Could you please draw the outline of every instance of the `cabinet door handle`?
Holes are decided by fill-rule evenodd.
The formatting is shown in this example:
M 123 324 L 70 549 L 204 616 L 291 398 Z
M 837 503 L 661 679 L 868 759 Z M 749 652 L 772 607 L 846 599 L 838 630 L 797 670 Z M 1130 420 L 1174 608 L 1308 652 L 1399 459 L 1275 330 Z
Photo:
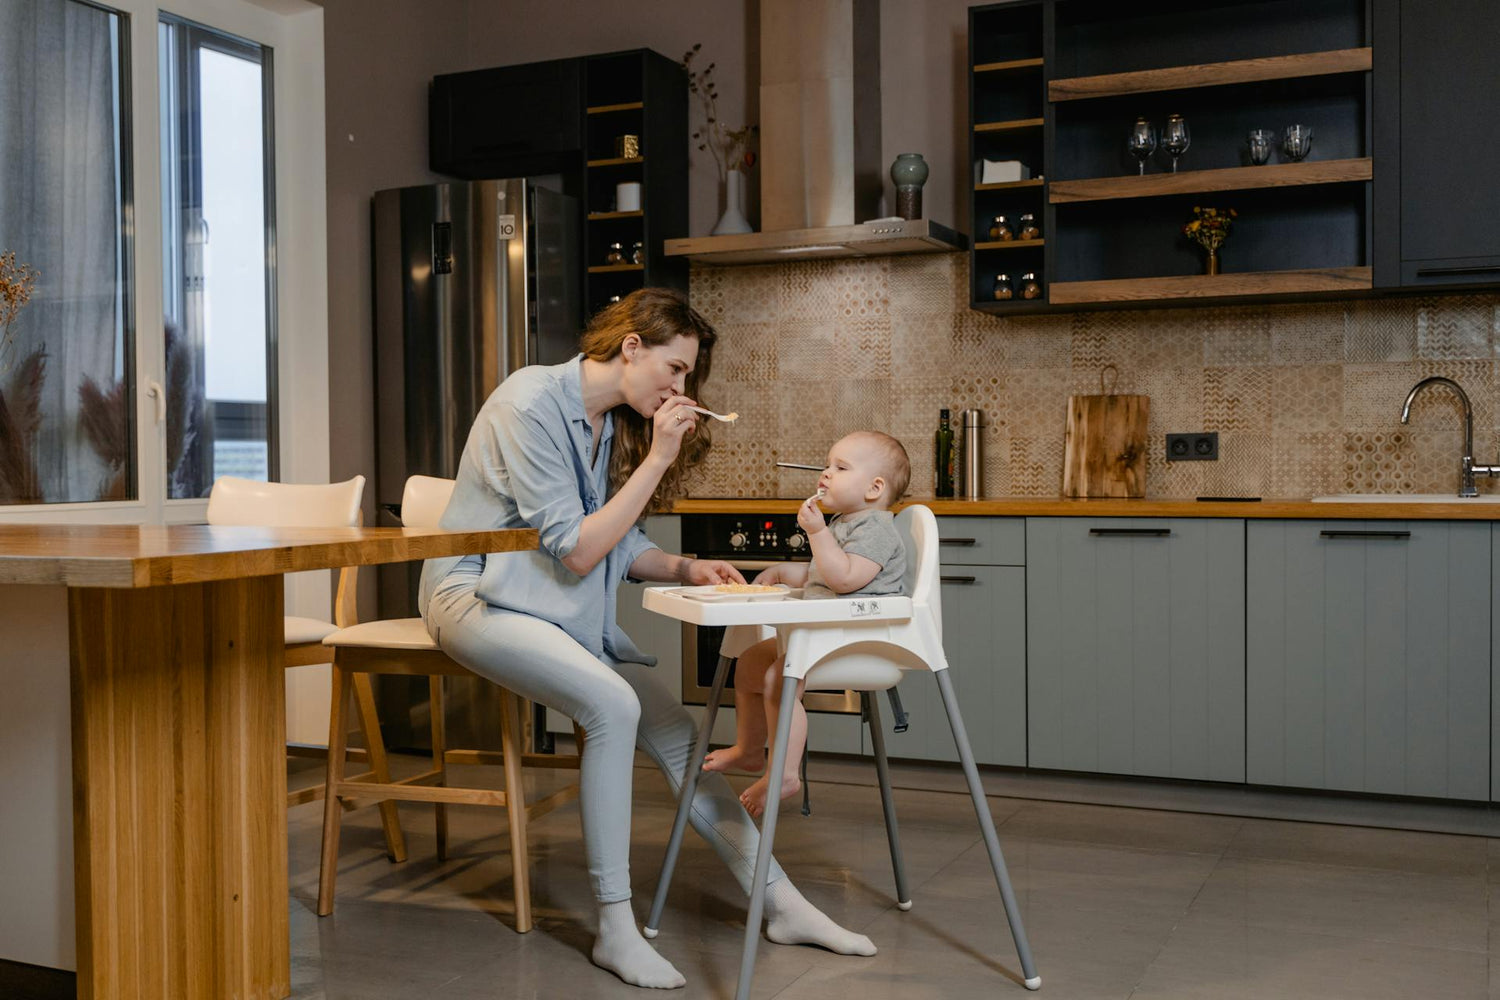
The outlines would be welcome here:
M 972 546 L 978 543 L 976 538 L 961 538 L 957 537 L 951 538 L 939 538 L 940 545 L 953 545 Z
M 1322 537 L 1332 539 L 1387 539 L 1402 540 L 1410 538 L 1411 532 L 1404 530 L 1372 531 L 1358 530 L 1324 530 L 1320 532 Z
M 973 584 L 978 579 L 974 576 L 952 576 L 944 575 L 940 577 L 940 583 Z
M 1430 276 L 1481 274 L 1500 272 L 1500 265 L 1475 265 L 1473 266 L 1432 267 L 1417 269 L 1416 273 L 1417 277 Z
M 1091 536 L 1102 537 L 1166 537 L 1171 535 L 1171 529 L 1165 528 L 1092 528 L 1089 532 Z

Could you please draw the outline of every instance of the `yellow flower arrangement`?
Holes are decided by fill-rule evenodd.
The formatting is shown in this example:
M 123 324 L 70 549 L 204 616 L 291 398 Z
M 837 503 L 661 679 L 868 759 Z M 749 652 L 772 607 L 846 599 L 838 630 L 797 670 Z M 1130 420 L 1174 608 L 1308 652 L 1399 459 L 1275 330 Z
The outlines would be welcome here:
M 1215 253 L 1228 237 L 1233 221 L 1238 215 L 1234 209 L 1224 209 L 1194 206 L 1193 210 L 1195 218 L 1183 226 L 1183 234 L 1188 238 L 1211 253 Z

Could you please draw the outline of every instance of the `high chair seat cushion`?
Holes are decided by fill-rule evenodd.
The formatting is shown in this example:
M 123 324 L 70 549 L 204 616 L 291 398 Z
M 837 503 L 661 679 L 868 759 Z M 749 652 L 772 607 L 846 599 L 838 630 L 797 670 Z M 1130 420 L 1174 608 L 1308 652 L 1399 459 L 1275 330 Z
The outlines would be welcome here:
M 324 645 L 333 646 L 436 651 L 440 648 L 431 637 L 421 618 L 405 618 L 372 621 L 337 630 L 323 639 Z
M 333 623 L 311 618 L 292 616 L 286 616 L 284 620 L 284 642 L 288 645 L 318 643 L 337 630 L 337 626 Z

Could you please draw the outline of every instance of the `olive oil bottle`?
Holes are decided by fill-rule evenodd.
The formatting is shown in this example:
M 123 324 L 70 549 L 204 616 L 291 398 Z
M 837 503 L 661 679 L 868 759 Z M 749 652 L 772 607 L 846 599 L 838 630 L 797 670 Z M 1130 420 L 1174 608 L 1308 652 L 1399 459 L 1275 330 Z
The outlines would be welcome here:
M 935 437 L 935 458 L 936 462 L 934 496 L 941 498 L 953 498 L 955 491 L 955 467 L 954 434 L 950 424 L 950 411 L 945 408 L 940 410 L 940 422 Z

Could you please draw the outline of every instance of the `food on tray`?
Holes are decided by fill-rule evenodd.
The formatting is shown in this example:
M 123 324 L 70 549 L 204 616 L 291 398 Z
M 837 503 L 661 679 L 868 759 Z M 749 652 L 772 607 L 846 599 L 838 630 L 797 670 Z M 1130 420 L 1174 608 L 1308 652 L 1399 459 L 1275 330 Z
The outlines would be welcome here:
M 750 584 L 720 584 L 715 586 L 715 591 L 727 594 L 759 594 L 776 592 L 781 589 L 775 586 Z

